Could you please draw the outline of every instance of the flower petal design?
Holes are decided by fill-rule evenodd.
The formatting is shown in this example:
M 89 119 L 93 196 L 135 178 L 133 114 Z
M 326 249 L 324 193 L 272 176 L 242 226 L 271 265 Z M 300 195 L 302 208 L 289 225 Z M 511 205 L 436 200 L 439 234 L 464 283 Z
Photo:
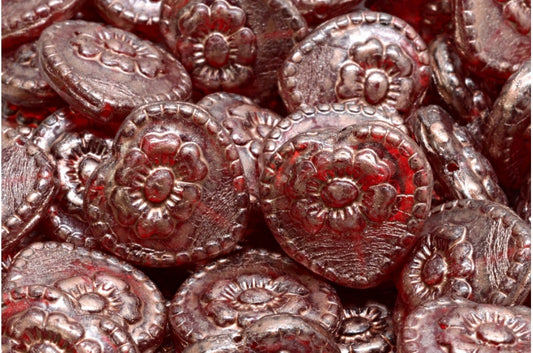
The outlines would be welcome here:
M 109 67 L 119 67 L 120 64 L 122 60 L 117 54 L 109 50 L 103 50 L 101 55 L 100 57 L 100 61 L 105 65 Z
M 350 53 L 354 61 L 360 65 L 365 69 L 372 68 L 376 68 L 381 66 L 383 57 L 383 47 L 380 41 L 375 38 L 371 38 L 363 44 L 358 45 L 356 44 L 351 47 Z
M 224 302 L 216 300 L 209 303 L 206 307 L 206 311 L 213 319 L 217 325 L 221 327 L 225 327 L 233 324 L 237 320 L 238 312 L 229 306 Z
M 475 265 L 473 259 L 473 247 L 471 243 L 467 242 L 460 242 L 449 251 L 448 260 L 449 266 L 450 276 L 457 277 L 461 277 L 465 278 L 473 274 L 475 269 Z
M 134 72 L 136 67 L 133 59 L 126 57 L 121 57 L 119 62 L 119 66 L 121 69 L 123 71 L 127 73 L 132 73 Z
M 328 221 L 331 228 L 336 231 L 340 233 L 349 232 L 356 232 L 361 230 L 365 228 L 366 223 L 360 212 L 357 207 L 345 207 L 341 209 L 331 209 L 329 212 L 329 216 Z
M 291 215 L 295 217 L 308 233 L 315 234 L 322 228 L 326 218 L 326 211 L 321 204 L 312 199 L 303 199 L 295 202 L 291 209 Z
M 292 170 L 293 172 L 289 179 L 285 185 L 285 189 L 288 196 L 292 198 L 302 198 L 310 194 L 317 196 L 319 193 L 319 187 L 316 176 L 317 171 L 315 167 L 311 162 L 305 160 L 297 163 Z
M 370 186 L 364 194 L 362 201 L 362 206 L 368 218 L 373 221 L 378 222 L 388 220 L 394 209 L 397 193 L 395 188 L 391 185 L 387 183 Z
M 181 142 L 180 138 L 176 134 L 170 133 L 163 133 L 149 132 L 143 138 L 141 144 L 141 149 L 152 163 L 156 165 L 170 165 L 174 164 L 174 159 L 175 157 Z
M 393 44 L 387 46 L 382 68 L 391 76 L 401 76 L 406 77 L 412 74 L 413 69 L 413 65 L 411 61 L 403 52 L 401 48 Z
M 183 222 L 190 218 L 201 198 L 201 191 L 199 186 L 192 184 L 179 183 L 179 185 L 172 193 L 165 205 L 170 215 L 179 222 Z
M 203 51 L 204 49 L 202 44 L 197 43 L 197 40 L 189 37 L 181 37 L 177 44 L 177 49 L 180 55 L 180 61 L 188 71 L 193 70 L 196 66 L 201 67 L 205 63 L 205 59 Z
M 359 180 L 362 190 L 366 191 L 370 186 L 380 184 L 389 180 L 391 176 L 391 172 L 389 166 L 379 157 L 375 151 L 369 148 L 364 148 L 359 151 L 355 157 L 354 164 L 354 168 L 353 172 L 355 177 Z
M 141 191 L 137 191 L 128 187 L 117 187 L 112 192 L 110 198 L 110 203 L 113 214 L 115 218 L 120 225 L 127 226 L 133 225 L 147 207 L 146 203 L 142 201 Z
M 224 34 L 231 34 L 235 32 L 245 24 L 246 18 L 244 11 L 240 8 L 229 4 L 224 0 L 215 0 L 211 6 L 210 29 L 216 31 L 220 32 Z
M 333 169 L 335 170 L 335 174 L 339 177 L 343 177 L 352 174 L 353 162 L 353 153 L 351 149 L 345 148 L 340 148 L 336 150 L 335 149 L 332 163 L 333 165 Z
M 317 171 L 317 177 L 322 181 L 327 181 L 332 179 L 336 177 L 334 168 L 333 167 L 333 162 L 334 156 L 332 152 L 328 151 L 321 151 L 312 156 L 311 160 L 315 167 Z
M 225 89 L 234 89 L 248 82 L 253 76 L 253 70 L 248 66 L 242 65 L 237 63 L 233 63 L 228 65 L 221 70 L 220 82 L 221 86 Z
M 137 149 L 131 149 L 119 163 L 116 169 L 114 178 L 117 185 L 123 186 L 140 187 L 145 179 L 149 174 L 151 164 L 146 155 Z
M 161 209 L 153 208 L 141 214 L 136 225 L 136 231 L 138 236 L 143 239 L 152 238 L 164 238 L 170 235 L 174 229 L 177 222 L 171 217 L 166 209 Z
M 219 68 L 212 67 L 202 62 L 203 63 L 193 66 L 193 70 L 191 76 L 201 84 L 203 88 L 209 90 L 209 91 L 222 90 L 223 80 L 223 69 Z M 203 61 L 206 59 L 202 58 Z M 225 67 L 226 69 L 229 65 Z
M 204 160 L 200 149 L 196 143 L 192 142 L 187 142 L 182 145 L 176 157 L 174 168 L 173 167 L 177 179 L 189 182 L 201 181 L 208 175 L 208 167 Z
M 339 99 L 350 99 L 363 96 L 363 78 L 361 77 L 364 73 L 360 66 L 352 62 L 348 62 L 342 66 L 339 75 L 340 81 L 337 85 L 336 89 L 336 93 Z
M 54 286 L 62 291 L 71 295 L 78 298 L 80 292 L 84 293 L 85 292 L 93 291 L 93 283 L 92 279 L 86 276 L 76 276 L 68 278 L 57 281 Z
M 114 276 L 104 273 L 97 273 L 94 277 L 94 281 L 95 285 L 108 293 L 107 296 L 113 296 L 119 300 L 121 304 L 118 313 L 129 324 L 133 324 L 141 319 L 142 315 L 140 311 L 141 303 L 138 297 L 130 293 L 129 285 L 124 281 Z
M 210 10 L 208 6 L 202 3 L 196 3 L 193 7 L 189 12 L 185 13 L 185 15 L 179 18 L 178 23 L 178 29 L 182 35 L 198 39 L 200 39 L 206 35 L 209 31 L 209 18 Z
M 391 80 L 391 84 L 387 95 L 389 99 L 395 101 L 394 105 L 397 110 L 403 112 L 409 110 L 414 100 L 413 94 L 414 90 L 414 83 L 412 79 L 408 77 L 402 77 L 400 78 L 395 78 Z
M 256 56 L 256 37 L 252 30 L 248 28 L 242 28 L 229 36 L 230 59 L 239 64 L 248 65 L 252 64 L 255 60 Z
M 164 68 L 161 64 L 161 58 L 154 58 L 142 57 L 137 60 L 138 67 L 141 73 L 150 78 L 154 78 L 160 73 L 164 73 Z
M 71 45 L 78 47 L 78 53 L 82 56 L 88 58 L 93 58 L 102 52 L 102 48 L 101 43 L 98 43 L 94 37 L 86 35 L 79 35 L 70 41 Z
M 446 294 L 452 296 L 466 298 L 468 299 L 471 295 L 472 289 L 469 283 L 465 279 L 461 278 L 450 278 L 446 286 Z

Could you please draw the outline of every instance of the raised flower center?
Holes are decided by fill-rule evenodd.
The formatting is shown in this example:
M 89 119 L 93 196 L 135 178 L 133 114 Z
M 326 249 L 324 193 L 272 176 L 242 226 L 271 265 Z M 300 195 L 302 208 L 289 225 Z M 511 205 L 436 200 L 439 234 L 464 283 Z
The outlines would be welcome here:
M 85 185 L 87 181 L 94 171 L 98 166 L 100 161 L 98 157 L 91 156 L 87 156 L 79 163 L 78 170 L 79 180 Z
M 272 294 L 267 290 L 263 288 L 251 288 L 242 292 L 238 297 L 239 301 L 244 304 L 250 304 L 257 305 L 265 303 L 272 299 Z
M 496 323 L 489 322 L 481 325 L 478 329 L 476 334 L 477 338 L 492 345 L 511 344 L 515 343 L 515 338 L 513 332 L 509 328 L 504 325 L 500 325 Z
M 97 313 L 102 311 L 106 306 L 106 301 L 103 297 L 96 293 L 86 293 L 79 298 L 78 301 L 82 310 L 92 313 Z
M 209 65 L 216 68 L 221 68 L 225 66 L 228 62 L 230 49 L 228 44 L 225 38 L 221 34 L 215 33 L 208 37 L 205 43 L 205 57 Z
M 386 75 L 381 71 L 372 71 L 366 78 L 364 85 L 365 98 L 368 103 L 373 104 L 377 104 L 385 98 L 388 91 L 388 80 Z
M 156 203 L 160 203 L 167 199 L 170 194 L 172 190 L 174 180 L 172 174 L 169 170 L 165 169 L 158 169 L 151 173 L 146 180 L 144 190 L 146 198 L 151 202 Z
M 371 323 L 365 318 L 356 316 L 343 321 L 340 330 L 341 334 L 345 336 L 355 336 L 363 334 L 371 328 Z
M 446 270 L 446 264 L 443 258 L 438 254 L 434 254 L 424 263 L 421 274 L 423 280 L 427 285 L 432 286 L 440 283 L 443 281 Z
M 327 206 L 337 208 L 341 208 L 351 204 L 357 199 L 359 193 L 357 186 L 353 182 L 346 180 L 334 180 L 322 189 L 321 195 L 322 199 Z
M 110 50 L 117 53 L 130 56 L 133 57 L 136 55 L 136 51 L 134 47 L 128 43 L 113 38 L 105 41 L 105 47 Z

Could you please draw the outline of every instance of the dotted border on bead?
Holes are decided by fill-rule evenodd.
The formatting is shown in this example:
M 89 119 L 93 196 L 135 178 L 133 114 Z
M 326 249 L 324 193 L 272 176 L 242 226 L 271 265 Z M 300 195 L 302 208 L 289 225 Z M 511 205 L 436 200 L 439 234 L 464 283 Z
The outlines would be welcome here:
M 16 245 L 20 239 L 30 231 L 38 222 L 41 218 L 40 212 L 31 212 L 36 209 L 45 207 L 50 204 L 55 196 L 57 189 L 55 172 L 55 166 L 42 151 L 42 150 L 15 130 L 8 129 L 3 132 L 3 138 L 9 141 L 9 145 L 4 148 L 9 148 L 15 145 L 19 148 L 25 149 L 25 153 L 35 160 L 36 165 L 39 170 L 35 176 L 35 180 L 32 187 L 32 191 L 26 196 L 19 206 L 8 219 L 4 221 L 4 214 L 2 221 L 2 228 L 1 232 L 2 242 L 2 250 L 8 250 Z
M 239 240 L 244 236 L 249 208 L 249 198 L 247 184 L 237 150 L 225 132 L 211 115 L 201 107 L 190 103 L 182 102 L 160 102 L 144 105 L 135 110 L 122 125 L 114 141 L 111 154 L 116 155 L 120 153 L 120 148 L 129 145 L 123 140 L 127 140 L 155 117 L 159 119 L 186 119 L 188 123 L 203 128 L 206 134 L 214 137 L 223 150 L 221 154 L 225 156 L 227 168 L 233 179 L 233 188 L 236 193 L 236 203 L 241 203 L 246 200 L 243 204 L 235 213 L 235 222 L 227 234 L 223 234 L 203 247 L 194 248 L 179 252 L 173 251 L 148 249 L 136 243 L 119 243 L 113 230 L 99 215 L 103 212 L 96 206 L 86 203 L 87 217 L 94 235 L 105 248 L 120 258 L 147 266 L 161 267 L 178 266 L 183 264 L 215 257 L 231 251 Z M 91 190 L 90 185 L 99 184 L 104 187 L 104 176 L 100 175 L 100 167 L 106 166 L 105 162 L 112 163 L 115 158 L 107 158 L 94 173 L 88 183 L 87 194 Z
M 159 290 L 146 274 L 142 272 L 131 265 L 105 253 L 99 251 L 76 246 L 72 244 L 55 242 L 37 242 L 32 244 L 18 253 L 6 274 L 3 290 L 9 290 L 17 287 L 17 272 L 24 273 L 26 264 L 32 261 L 35 252 L 46 251 L 50 252 L 59 249 L 68 252 L 72 254 L 72 258 L 76 257 L 91 262 L 103 263 L 104 265 L 117 270 L 125 274 L 134 281 L 146 292 L 149 297 L 153 298 L 153 316 L 151 321 L 143 324 L 144 329 L 139 332 L 131 332 L 132 337 L 141 350 L 148 349 L 152 346 L 157 346 L 162 340 L 164 336 L 167 316 L 167 312 L 165 304 L 166 301 Z M 143 302 L 143 307 L 146 307 L 147 302 Z M 135 331 L 139 330 L 138 326 Z
M 57 91 L 65 91 L 66 96 L 71 97 L 70 101 L 75 101 L 84 112 L 99 121 L 104 122 L 111 120 L 120 120 L 121 114 L 114 113 L 110 119 L 101 113 L 110 107 L 117 107 L 115 98 L 109 96 L 103 92 L 94 92 L 94 84 L 88 84 L 86 77 L 78 74 L 73 66 L 63 58 L 61 48 L 57 47 L 56 32 L 67 32 L 81 28 L 87 31 L 96 32 L 103 30 L 108 30 L 139 43 L 144 46 L 149 46 L 159 52 L 163 61 L 174 66 L 179 73 L 180 81 L 178 85 L 173 87 L 169 92 L 152 95 L 139 95 L 133 96 L 129 99 L 121 100 L 118 105 L 121 110 L 127 109 L 131 111 L 143 104 L 174 100 L 189 100 L 192 93 L 192 82 L 187 72 L 180 62 L 169 53 L 155 45 L 129 32 L 107 25 L 79 20 L 75 21 L 71 20 L 54 24 L 46 29 L 41 35 L 38 48 L 40 69 L 52 87 Z M 61 87 L 55 82 L 69 82 Z M 150 82 L 157 83 L 157 78 Z M 140 75 L 131 75 L 135 77 Z
M 232 257 L 223 258 L 209 264 L 193 274 L 186 280 L 182 284 L 171 301 L 169 309 L 169 319 L 174 335 L 183 348 L 192 343 L 188 340 L 197 338 L 189 336 L 194 332 L 195 327 L 187 318 L 184 311 L 180 308 L 186 308 L 185 298 L 190 288 L 203 279 L 207 274 L 216 272 L 221 268 L 236 266 L 232 262 L 239 261 L 248 261 L 250 265 L 255 260 L 259 257 L 265 258 L 265 262 L 270 261 L 279 262 L 280 266 L 300 266 L 295 262 L 286 256 L 261 249 L 250 249 L 237 254 Z M 321 315 L 322 322 L 317 322 L 323 328 L 331 332 L 336 332 L 340 324 L 341 303 L 334 288 L 326 282 L 318 278 L 309 271 L 307 275 L 317 281 L 320 291 L 326 295 L 328 299 L 327 311 Z M 308 271 L 303 268 L 299 270 Z
M 414 203 L 411 208 L 411 216 L 405 225 L 407 232 L 414 234 L 420 230 L 430 211 L 430 207 L 433 178 L 430 166 L 421 149 L 413 140 L 396 128 L 386 123 L 373 122 L 365 124 L 363 123 L 350 126 L 350 135 L 360 141 L 366 141 L 381 142 L 398 150 L 407 159 L 406 163 L 413 172 L 412 183 L 416 187 L 412 194 Z M 274 185 L 279 170 L 295 149 L 290 140 L 286 143 L 291 145 L 286 148 L 280 147 L 272 156 L 269 163 L 265 165 L 260 186 L 262 199 L 261 204 L 266 222 L 268 223 L 278 242 L 284 249 L 288 248 L 298 262 L 315 272 L 320 274 L 330 280 L 335 281 L 336 276 L 326 269 L 322 269 L 318 262 L 306 256 L 295 246 L 294 241 L 285 235 L 284 228 L 270 205 L 276 198 L 271 195 L 276 193 Z M 342 284 L 350 283 L 354 286 L 356 282 L 343 280 Z M 364 282 L 368 282 L 368 278 L 364 277 Z M 425 194 L 426 200 L 422 199 Z
M 293 111 L 306 105 L 302 94 L 296 89 L 297 81 L 295 77 L 298 72 L 298 64 L 302 61 L 304 57 L 326 42 L 331 32 L 345 30 L 350 26 L 359 26 L 363 24 L 378 24 L 384 26 L 388 26 L 397 31 L 412 42 L 414 48 L 418 54 L 418 59 L 420 64 L 417 68 L 419 72 L 427 71 L 428 79 L 431 75 L 430 61 L 427 46 L 423 40 L 413 28 L 408 23 L 397 17 L 384 13 L 368 11 L 363 11 L 337 17 L 324 23 L 317 28 L 301 42 L 295 46 L 287 56 L 287 58 L 279 71 L 278 85 L 281 98 L 289 110 Z M 281 88 L 285 85 L 285 89 Z
M 494 222 L 501 223 L 511 230 L 509 240 L 514 239 L 515 243 L 519 249 L 510 261 L 509 267 L 506 272 L 506 278 L 515 281 L 519 281 L 520 272 L 514 274 L 513 272 L 523 267 L 525 261 L 529 261 L 527 268 L 531 268 L 531 230 L 527 222 L 522 219 L 512 210 L 507 206 L 494 202 L 482 200 L 463 199 L 449 202 L 432 209 L 429 216 L 445 211 L 459 208 L 461 209 L 478 210 L 487 216 Z M 518 293 L 514 294 L 509 290 L 502 288 L 494 288 L 488 295 L 489 303 L 500 305 L 516 305 L 521 303 L 527 295 L 530 284 L 530 269 L 528 274 L 523 276 L 522 283 L 520 283 Z M 503 279 L 499 284 L 503 284 Z

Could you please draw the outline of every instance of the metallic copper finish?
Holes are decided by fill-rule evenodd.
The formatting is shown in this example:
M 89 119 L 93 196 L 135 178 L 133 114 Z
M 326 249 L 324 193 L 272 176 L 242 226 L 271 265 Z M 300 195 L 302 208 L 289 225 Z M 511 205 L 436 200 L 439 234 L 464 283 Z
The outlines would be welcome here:
M 528 294 L 530 288 L 531 244 L 531 231 L 529 225 L 506 206 L 485 200 L 461 200 L 447 203 L 433 210 L 423 228 L 421 241 L 402 271 L 397 283 L 400 298 L 407 306 L 408 311 L 427 301 L 446 296 L 463 297 L 477 302 L 504 305 L 516 305 L 522 303 Z
M 188 346 L 181 352 L 186 353 L 239 353 L 244 352 L 244 348 L 240 342 L 236 342 L 230 335 L 222 335 L 220 336 L 213 336 L 200 340 L 195 343 Z
M 100 15 L 108 23 L 114 26 L 137 34 L 153 41 L 161 41 L 161 35 L 159 27 L 159 23 L 162 0 L 95 0 L 94 5 Z
M 481 352 L 504 352 L 508 353 L 515 352 L 527 353 L 531 351 L 531 309 L 523 306 L 513 307 L 508 307 L 484 304 L 479 304 L 462 299 L 454 299 L 442 298 L 422 305 L 409 314 L 400 333 L 398 343 L 398 353 L 414 353 Z
M 37 224 L 43 216 L 54 197 L 57 189 L 57 182 L 54 164 L 41 149 L 31 142 L 18 131 L 8 128 L 2 130 L 2 229 L 1 234 L 3 251 L 10 250 L 17 246 L 22 240 Z
M 65 293 L 50 287 L 33 285 L 18 287 L 2 294 L 2 351 L 27 353 L 34 352 L 56 352 L 60 353 L 77 352 L 135 353 L 139 352 L 130 335 L 124 328 L 108 318 L 97 314 L 85 315 L 79 312 L 78 308 Z
M 467 128 L 459 126 L 447 112 L 439 106 L 431 105 L 419 109 L 412 114 L 409 120 L 410 126 L 416 140 L 422 148 L 431 165 L 434 176 L 440 183 L 442 195 L 449 201 L 456 199 L 467 199 L 488 200 L 507 205 L 507 197 L 498 184 L 498 180 L 490 162 L 477 149 Z
M 85 192 L 85 185 L 96 168 L 100 163 L 102 159 L 106 157 L 111 148 L 112 138 L 99 133 L 96 131 L 86 131 L 66 132 L 51 146 L 50 151 L 56 162 L 60 184 L 60 189 L 58 195 L 60 197 L 66 211 L 82 215 L 83 211 L 83 196 Z
M 476 124 L 476 126 L 484 122 L 492 107 L 492 103 L 490 98 L 481 88 L 474 78 L 464 66 L 449 36 L 441 35 L 429 44 L 430 60 L 433 80 L 440 96 L 453 110 L 456 114 L 458 119 L 461 124 Z M 480 139 L 484 136 L 473 136 Z
M 93 233 L 105 249 L 130 262 L 149 267 L 165 267 L 182 265 L 210 259 L 231 251 L 242 237 L 246 228 L 249 211 L 249 199 L 248 188 L 237 150 L 224 130 L 209 113 L 199 106 L 182 102 L 163 102 L 140 106 L 124 121 L 115 138 L 110 157 L 104 160 L 94 172 L 87 185 L 84 207 Z
M 381 109 L 376 109 L 373 107 L 362 105 L 352 102 L 346 102 L 344 103 L 322 104 L 312 107 L 306 107 L 291 114 L 286 117 L 278 124 L 273 127 L 271 131 L 265 139 L 263 154 L 260 157 L 260 165 L 263 166 L 268 163 L 272 155 L 286 142 L 299 134 L 316 129 L 331 128 L 338 128 L 339 130 L 347 126 L 359 123 L 368 122 L 379 121 L 388 123 L 407 134 L 408 130 L 402 117 L 397 114 L 389 114 Z
M 279 73 L 279 88 L 280 94 L 288 110 L 292 112 L 307 105 L 312 106 L 324 103 L 354 101 L 359 104 L 396 110 L 407 114 L 420 103 L 430 82 L 429 56 L 426 45 L 412 27 L 399 18 L 384 13 L 364 11 L 338 17 L 322 24 L 291 51 Z
M 392 319 L 392 314 L 385 305 L 375 302 L 370 301 L 361 306 L 351 306 L 343 308 L 342 322 L 336 336 L 336 340 L 341 353 L 391 353 L 395 352 L 395 342 L 396 338 L 393 330 Z
M 163 339 L 166 314 L 165 302 L 160 292 L 147 276 L 130 265 L 104 253 L 75 246 L 66 243 L 47 242 L 43 243 L 35 243 L 20 252 L 7 272 L 3 287 L 6 291 L 23 285 L 43 285 L 52 286 L 69 295 L 83 315 L 97 315 L 109 318 L 128 331 L 140 351 L 157 348 Z
M 531 16 L 530 2 L 522 0 L 453 0 L 453 13 L 454 39 L 458 50 L 463 59 L 468 63 L 470 68 L 482 76 L 504 80 L 520 68 L 521 64 L 530 58 L 531 46 L 530 28 Z
M 43 33 L 38 43 L 39 62 L 42 73 L 49 83 L 72 108 L 100 122 L 121 121 L 136 107 L 145 103 L 168 100 L 188 100 L 191 94 L 191 81 L 183 66 L 169 53 L 150 42 L 142 40 L 133 34 L 110 26 L 83 21 L 66 21 L 49 26 Z
M 260 163 L 260 158 L 263 152 L 264 141 L 274 126 L 276 126 L 282 119 L 279 115 L 267 109 L 257 106 L 251 99 L 235 94 L 219 92 L 208 95 L 196 103 L 203 107 L 219 122 L 226 132 L 231 138 L 237 149 L 239 154 L 250 191 L 250 203 L 253 208 L 259 208 L 259 180 L 263 167 Z
M 114 133 L 112 128 L 96 124 L 94 120 L 89 119 L 66 108 L 57 111 L 44 120 L 36 129 L 32 139 L 35 144 L 40 147 L 52 158 L 56 161 L 56 166 L 59 182 L 59 191 L 43 220 L 43 226 L 54 240 L 64 241 L 88 248 L 96 248 L 98 245 L 97 241 L 91 233 L 83 209 L 83 199 L 85 192 L 85 185 L 94 170 L 110 150 Z
M 386 123 L 371 122 L 352 125 L 343 129 L 331 129 L 317 130 L 296 136 L 280 147 L 265 167 L 261 186 L 262 205 L 266 220 L 278 242 L 287 254 L 316 273 L 338 284 L 356 288 L 366 288 L 375 286 L 388 279 L 402 262 L 414 245 L 429 210 L 433 185 L 433 179 L 429 164 L 417 144 L 401 131 Z
M 220 335 L 241 336 L 245 329 L 264 316 L 279 313 L 300 315 L 321 325 L 330 332 L 335 332 L 339 324 L 340 314 L 340 302 L 332 286 L 321 280 L 285 256 L 261 250 L 249 250 L 214 262 L 197 272 L 182 284 L 171 303 L 169 318 L 176 340 L 184 347 L 207 337 Z
M 168 46 L 173 53 L 183 64 L 190 73 L 194 87 L 206 93 L 225 91 L 245 95 L 259 102 L 266 102 L 276 94 L 276 75 L 291 48 L 307 34 L 307 24 L 290 0 L 194 0 L 190 1 L 174 0 L 164 0 L 162 4 L 161 17 L 161 32 Z
M 11 1 L 2 1 L 2 23 L 1 27 L 2 37 L 2 50 L 13 48 L 23 43 L 37 39 L 45 28 L 56 22 L 66 20 L 74 16 L 77 11 L 83 4 L 85 0 L 59 0 L 55 1 L 43 0 L 13 0 Z
M 34 42 L 21 45 L 15 50 L 3 52 L 2 59 L 2 98 L 16 105 L 27 107 L 39 107 L 37 106 L 57 103 L 60 99 L 56 92 L 51 88 L 40 73 L 37 60 L 36 43 Z
M 333 336 L 315 323 L 300 316 L 285 314 L 277 314 L 263 317 L 245 329 L 243 334 L 245 347 L 244 352 L 249 353 L 274 353 L 278 352 L 297 353 L 338 353 L 340 352 L 335 343 Z
M 357 8 L 362 6 L 362 0 L 291 0 L 298 10 L 306 20 L 309 25 L 315 26 L 331 18 L 355 11 Z
M 519 189 L 530 174 L 531 162 L 531 64 L 529 60 L 513 75 L 509 79 L 503 88 L 498 98 L 482 129 L 486 137 L 484 151 L 494 167 L 500 181 L 503 186 L 515 189 Z

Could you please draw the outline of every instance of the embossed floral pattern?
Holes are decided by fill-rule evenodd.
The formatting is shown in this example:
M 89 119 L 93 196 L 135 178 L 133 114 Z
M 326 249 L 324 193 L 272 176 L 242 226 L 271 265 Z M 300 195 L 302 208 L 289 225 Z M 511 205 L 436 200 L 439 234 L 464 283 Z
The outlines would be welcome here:
M 237 108 L 230 109 L 229 116 L 223 123 L 225 128 L 229 130 L 231 134 L 232 140 L 237 146 L 246 146 L 254 158 L 257 159 L 263 151 L 264 140 L 272 129 L 279 121 L 274 115 L 266 110 L 249 105 L 242 105 Z
M 124 32 L 120 34 L 115 31 L 110 31 L 105 29 L 101 29 L 95 33 L 79 33 L 69 42 L 76 50 L 78 55 L 87 60 L 97 61 L 109 68 L 115 68 L 124 73 L 132 74 L 136 72 L 149 78 L 154 78 L 165 70 L 161 55 L 157 50 L 145 44 L 140 40 L 134 39 Z
M 394 208 L 397 194 L 395 188 L 388 182 L 392 176 L 391 169 L 387 163 L 378 156 L 374 150 L 367 148 L 355 151 L 348 147 L 344 147 L 331 151 L 321 151 L 315 154 L 310 158 L 297 162 L 293 168 L 286 187 L 286 193 L 291 200 L 291 215 L 309 232 L 314 234 L 321 230 L 325 223 L 332 230 L 340 233 L 358 231 L 364 229 L 368 220 L 375 221 L 386 221 L 390 216 Z
M 215 283 L 209 291 L 205 293 L 202 299 L 206 312 L 218 326 L 224 327 L 236 324 L 244 328 L 261 317 L 269 314 L 284 313 L 300 314 L 300 312 L 308 308 L 306 298 L 309 294 L 309 290 L 298 281 L 286 276 L 281 276 L 276 278 L 266 275 L 250 274 L 240 276 L 234 280 L 221 280 Z
M 117 186 L 111 191 L 110 204 L 116 219 L 121 225 L 131 226 L 139 238 L 165 238 L 172 234 L 177 227 L 184 226 L 187 220 L 193 213 L 201 198 L 201 188 L 197 183 L 205 179 L 209 170 L 199 146 L 194 142 L 182 142 L 178 135 L 170 133 L 160 133 L 150 132 L 144 136 L 139 147 L 129 150 L 119 162 L 115 172 L 114 179 Z
M 83 348 L 97 348 L 93 351 L 98 353 L 101 349 L 99 344 L 91 340 L 83 339 L 85 332 L 83 326 L 59 312 L 46 312 L 37 307 L 32 307 L 9 320 L 6 326 L 6 333 L 3 338 L 3 348 L 11 346 L 13 352 L 40 352 L 59 353 L 80 351 L 84 352 Z
M 87 181 L 102 159 L 108 152 L 111 148 L 112 140 L 98 137 L 91 133 L 87 132 L 67 133 L 53 145 L 51 150 L 57 164 L 63 192 L 67 201 L 65 205 L 68 211 L 77 213 L 82 212 L 83 200 L 83 195 Z
M 438 342 L 444 346 L 449 347 L 449 352 L 505 353 L 530 351 L 530 324 L 526 321 L 524 317 L 516 316 L 509 310 L 501 309 L 504 307 L 492 308 L 486 308 L 459 308 L 452 311 L 447 315 L 439 320 L 439 327 L 444 330 L 442 334 L 437 337 Z
M 350 50 L 350 59 L 343 64 L 340 70 L 339 79 L 336 85 L 336 94 L 338 99 L 342 101 L 351 100 L 355 101 L 359 104 L 378 106 L 386 105 L 395 108 L 400 111 L 408 110 L 412 102 L 413 89 L 414 85 L 413 80 L 410 76 L 413 71 L 413 64 L 410 58 L 404 53 L 400 47 L 394 44 L 385 45 L 375 38 L 371 38 L 364 43 L 355 43 Z
M 530 34 L 531 18 L 531 8 L 529 0 L 496 0 L 503 5 L 503 14 L 505 19 L 516 25 L 516 29 L 519 33 L 526 34 Z
M 140 311 L 141 303 L 138 297 L 131 293 L 128 284 L 122 280 L 114 276 L 103 273 L 97 273 L 93 277 L 83 276 L 77 276 L 58 281 L 55 286 L 65 292 L 78 301 L 80 309 L 90 313 L 95 313 L 104 315 L 120 321 L 122 325 L 127 324 L 132 324 L 140 320 L 143 314 Z
M 245 26 L 246 16 L 243 10 L 236 6 L 232 6 L 223 0 L 216 0 L 209 6 L 203 3 L 197 3 L 178 20 L 178 27 L 181 35 L 177 45 L 181 61 L 198 83 L 204 88 L 210 91 L 235 88 L 247 82 L 252 76 L 253 72 L 250 66 L 255 60 L 256 50 L 256 38 L 251 29 Z
M 379 305 L 368 305 L 360 308 L 351 308 L 343 310 L 343 320 L 337 336 L 337 340 L 342 346 L 346 346 L 347 350 L 341 349 L 342 352 L 353 352 L 366 351 L 370 347 L 374 347 L 367 351 L 377 352 L 392 352 L 395 345 L 391 342 L 394 336 L 392 330 L 392 322 L 387 309 Z
M 472 289 L 467 279 L 474 273 L 475 266 L 473 258 L 473 245 L 465 240 L 467 230 L 464 226 L 447 224 L 442 227 L 437 228 L 424 239 L 409 266 L 407 276 L 417 296 L 409 298 L 417 304 L 427 300 L 433 300 L 446 294 L 461 297 L 468 298 Z

